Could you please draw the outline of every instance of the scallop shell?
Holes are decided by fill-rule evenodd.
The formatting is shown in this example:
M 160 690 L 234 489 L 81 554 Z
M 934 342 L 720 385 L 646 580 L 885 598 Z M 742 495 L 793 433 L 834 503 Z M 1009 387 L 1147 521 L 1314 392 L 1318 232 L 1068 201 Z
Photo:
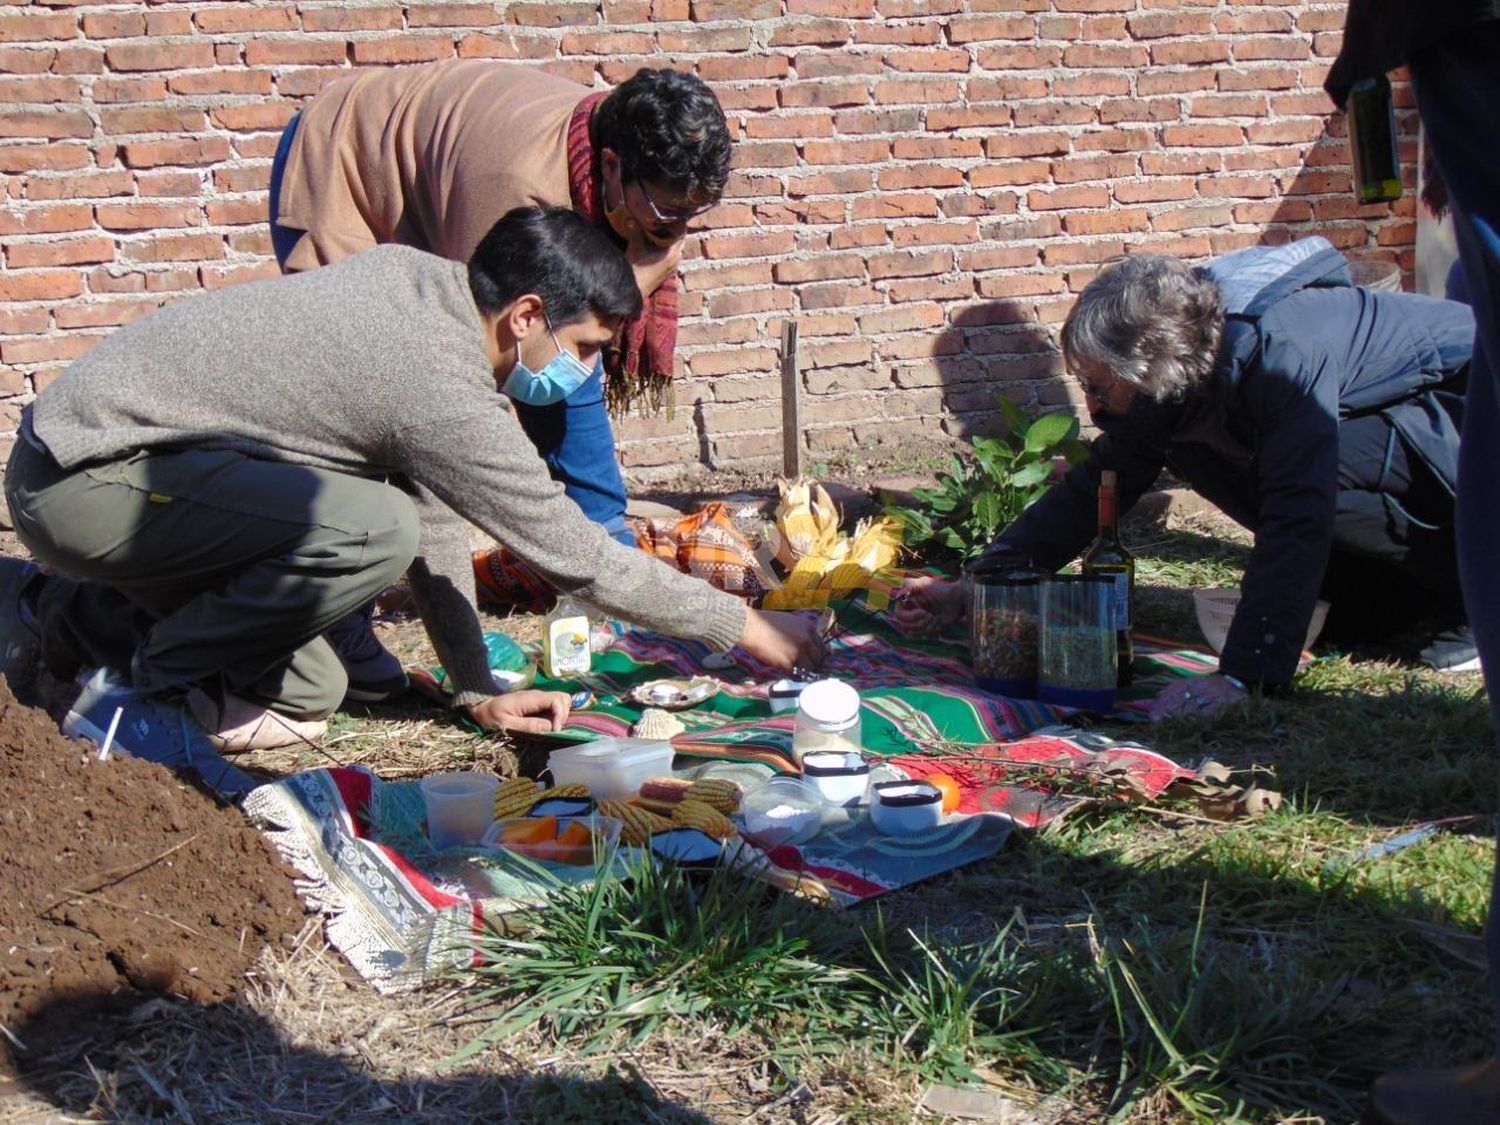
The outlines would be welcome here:
M 668 712 L 659 708 L 646 708 L 630 730 L 631 737 L 665 740 L 686 730 L 685 724 Z
M 711 698 L 720 688 L 720 682 L 712 677 L 701 676 L 688 679 L 660 679 L 636 685 L 631 691 L 629 697 L 633 701 L 646 707 L 666 710 L 680 710 L 696 706 Z

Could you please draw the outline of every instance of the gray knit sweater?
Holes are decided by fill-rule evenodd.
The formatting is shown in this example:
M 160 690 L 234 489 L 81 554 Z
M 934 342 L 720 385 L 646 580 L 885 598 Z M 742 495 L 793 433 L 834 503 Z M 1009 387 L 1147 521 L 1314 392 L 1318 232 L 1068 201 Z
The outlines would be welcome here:
M 254 456 L 367 475 L 381 472 L 414 484 L 423 526 L 422 552 L 410 576 L 427 632 L 456 689 L 455 703 L 470 703 L 493 694 L 477 617 L 466 519 L 494 537 L 558 586 L 624 619 L 725 649 L 741 636 L 746 610 L 738 600 L 612 539 L 563 495 L 496 385 L 464 265 L 399 245 L 384 245 L 316 271 L 229 288 L 183 299 L 112 334 L 47 388 L 33 405 L 32 428 L 64 468 L 158 446 L 230 448 Z

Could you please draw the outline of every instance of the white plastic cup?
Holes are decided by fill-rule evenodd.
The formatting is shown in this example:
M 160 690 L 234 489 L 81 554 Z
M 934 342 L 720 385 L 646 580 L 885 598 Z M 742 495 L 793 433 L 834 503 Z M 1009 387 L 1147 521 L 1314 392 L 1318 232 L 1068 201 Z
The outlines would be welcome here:
M 451 771 L 424 777 L 420 784 L 426 808 L 429 841 L 435 849 L 477 846 L 494 819 L 494 795 L 500 780 L 493 775 L 476 771 Z

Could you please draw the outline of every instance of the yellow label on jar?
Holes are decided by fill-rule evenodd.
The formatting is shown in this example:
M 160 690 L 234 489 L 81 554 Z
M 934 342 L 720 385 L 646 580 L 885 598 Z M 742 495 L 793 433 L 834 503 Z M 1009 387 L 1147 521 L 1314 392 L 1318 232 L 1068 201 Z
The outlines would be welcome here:
M 570 616 L 548 621 L 544 638 L 542 660 L 544 674 L 553 679 L 586 674 L 591 669 L 590 628 L 587 616 Z

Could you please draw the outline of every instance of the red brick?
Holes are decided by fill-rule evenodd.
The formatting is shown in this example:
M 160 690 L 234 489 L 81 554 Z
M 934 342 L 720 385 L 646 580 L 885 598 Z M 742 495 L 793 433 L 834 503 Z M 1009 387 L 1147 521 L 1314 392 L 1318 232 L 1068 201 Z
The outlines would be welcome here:
M 1316 119 L 1309 119 L 1304 121 L 1283 121 L 1272 123 L 1253 124 L 1247 127 L 1246 136 L 1252 144 L 1280 144 L 1303 143 L 1315 141 L 1323 134 L 1324 128 L 1323 121 Z
M 54 311 L 57 328 L 64 329 L 116 326 L 126 324 L 160 307 L 160 302 L 154 299 L 126 301 L 103 301 L 57 306 Z
M 51 70 L 57 74 L 101 74 L 105 68 L 105 53 L 102 49 L 91 47 L 63 47 L 58 49 L 52 63 Z
M 102 109 L 100 113 L 103 129 L 110 135 L 163 132 L 190 132 L 203 129 L 207 119 L 201 109 L 174 106 L 150 105 Z
M 853 26 L 853 41 L 858 44 L 871 44 L 890 45 L 903 44 L 911 46 L 933 46 L 942 42 L 942 29 L 935 23 L 899 24 L 878 23 L 872 24 L 861 23 Z
M 1053 161 L 1050 166 L 1051 179 L 1058 185 L 1088 181 L 1105 180 L 1131 176 L 1136 173 L 1136 159 L 1125 154 L 1100 157 L 1077 158 Z
M 211 112 L 212 119 L 217 126 L 234 131 L 249 131 L 282 130 L 296 112 L 296 106 L 286 103 L 264 103 L 260 104 L 241 104 L 216 107 Z
M 741 56 L 722 58 L 708 58 L 700 61 L 697 68 L 699 76 L 706 82 L 737 81 L 760 79 L 781 79 L 789 73 L 790 62 L 783 56 Z M 649 54 L 649 44 L 646 49 Z
M 1190 99 L 1188 103 L 1189 114 L 1194 117 L 1263 117 L 1267 115 L 1267 100 L 1263 97 L 1248 95 L 1212 95 Z
M 1137 68 L 1146 66 L 1148 55 L 1146 48 L 1137 46 L 1107 46 L 1095 44 L 1081 44 L 1067 47 L 1063 53 L 1063 65 L 1072 68 Z
M 76 103 L 82 100 L 81 85 L 78 79 L 55 77 L 0 77 L 0 102 L 40 104 L 69 102 Z
M 328 84 L 349 74 L 348 70 L 334 67 L 301 69 L 281 73 L 275 76 L 275 88 L 277 93 L 285 97 L 298 98 L 308 97 L 315 94 Z
M 1164 40 L 1153 42 L 1149 49 L 1151 63 L 1156 66 L 1191 65 L 1226 62 L 1229 57 L 1229 48 L 1226 42 L 1214 40 Z
M 870 19 L 876 14 L 874 0 L 786 0 L 786 14 L 790 16 L 806 15 L 842 19 Z
M 1235 222 L 1261 224 L 1273 222 L 1301 222 L 1310 220 L 1313 216 L 1312 205 L 1304 200 L 1282 200 L 1268 203 L 1246 203 L 1238 205 L 1233 208 Z
M 772 265 L 765 261 L 758 261 L 706 267 L 695 264 L 683 270 L 683 284 L 686 291 L 702 291 L 769 284 L 773 279 Z
M 651 54 L 654 48 L 653 36 L 645 33 L 606 28 L 596 28 L 582 31 L 572 31 L 565 34 L 560 41 L 560 52 L 565 55 L 593 54 L 610 56 Z
M 44 170 L 69 170 L 87 167 L 90 162 L 89 152 L 86 146 L 79 144 L 22 144 L 18 145 L 0 145 L 0 172 L 28 172 Z
M 924 278 L 894 281 L 888 285 L 888 294 L 892 302 L 899 303 L 933 300 L 958 300 L 970 297 L 975 293 L 975 280 L 967 276 L 952 278 Z
M 955 18 L 948 23 L 948 41 L 955 44 L 994 40 L 1030 40 L 1036 35 L 1036 20 L 1029 16 L 1004 16 Z
M 127 171 L 95 172 L 64 176 L 29 176 L 26 181 L 25 195 L 28 200 L 39 201 L 103 197 L 130 194 L 133 184 L 132 178 Z
M 1206 12 L 1163 11 L 1129 15 L 1126 20 L 1130 35 L 1136 39 L 1154 39 L 1172 36 L 1207 35 L 1212 31 L 1210 15 Z
M 694 377 L 712 377 L 729 374 L 775 370 L 777 360 L 777 352 L 774 348 L 720 348 L 695 354 L 689 361 L 689 367 Z
M 1018 100 L 1042 98 L 1047 97 L 1051 89 L 1046 79 L 1040 76 L 1003 73 L 999 75 L 973 76 L 967 83 L 968 104 L 976 107 L 979 103 L 1000 102 L 1008 105 Z
M 412 4 L 408 10 L 408 20 L 411 27 L 480 27 L 500 22 L 495 5 L 487 3 L 434 3 L 430 4 Z
M 187 165 L 211 163 L 228 158 L 230 151 L 228 141 L 221 137 L 210 136 L 201 138 L 127 143 L 121 146 L 123 160 L 127 167 L 144 168 L 165 165 Z
M 1152 229 L 1163 232 L 1226 226 L 1230 225 L 1233 221 L 1232 209 L 1227 206 L 1194 206 L 1159 212 L 1152 219 Z
M 693 0 L 691 7 L 691 17 L 694 22 L 702 23 L 732 20 L 760 20 L 773 19 L 780 14 L 780 0 Z
M 804 160 L 811 165 L 835 165 L 866 164 L 882 162 L 890 159 L 890 142 L 886 140 L 809 140 L 802 146 Z M 793 159 L 787 163 L 797 163 L 793 152 Z M 755 167 L 765 167 L 756 162 Z
M 230 8 L 197 10 L 193 15 L 193 21 L 199 31 L 205 34 L 227 34 L 257 31 L 274 31 L 293 30 L 298 27 L 297 14 L 292 8 L 255 7 L 240 5 Z
M 213 45 L 205 42 L 179 43 L 148 43 L 121 43 L 108 47 L 105 52 L 105 59 L 110 69 L 117 72 L 133 72 L 211 67 L 214 63 Z
M 134 177 L 139 196 L 153 198 L 173 198 L 198 200 L 203 190 L 203 179 L 198 173 L 167 168 L 163 169 L 141 171 Z
M 834 116 L 836 132 L 846 134 L 885 134 L 920 130 L 921 111 L 916 108 L 882 109 L 846 109 L 837 111 Z
M 793 308 L 794 300 L 791 290 L 781 288 L 740 292 L 730 292 L 714 294 L 706 301 L 709 315 L 716 318 L 750 314 L 769 311 L 784 311 Z
M 280 139 L 277 132 L 234 136 L 232 140 L 232 147 L 235 155 L 241 158 L 259 158 L 272 159 Z
M 873 185 L 873 178 L 869 170 L 848 170 L 833 172 L 818 172 L 803 176 L 789 177 L 787 185 L 787 194 L 793 198 L 814 195 L 846 195 L 869 191 Z
M 976 166 L 968 171 L 968 181 L 975 189 L 1013 185 L 1030 185 L 1045 181 L 1051 165 L 1044 161 L 1019 161 L 1009 160 L 999 163 Z
M 301 13 L 303 30 L 310 32 L 343 32 L 389 30 L 400 30 L 403 26 L 402 9 L 398 6 L 362 6 L 356 7 L 339 5 L 313 8 L 303 7 Z
M 788 259 L 777 262 L 772 268 L 773 278 L 777 284 L 799 284 L 811 281 L 824 281 L 849 278 L 863 278 L 866 272 L 863 256 L 835 255 L 808 259 Z
M 155 38 L 190 35 L 193 31 L 191 13 L 187 11 L 157 10 L 146 13 L 146 35 Z
M 977 238 L 977 223 L 971 219 L 936 223 L 921 223 L 896 228 L 893 232 L 893 244 L 899 248 L 938 245 L 948 246 L 970 244 Z
M 1246 39 L 1237 39 L 1233 41 L 1233 56 L 1237 62 L 1243 62 L 1272 59 L 1289 60 L 1304 60 L 1312 56 L 1310 50 L 1306 42 L 1287 36 Z
M 1263 91 L 1291 89 L 1298 85 L 1299 77 L 1295 69 L 1287 67 L 1227 67 L 1217 73 L 1218 88 L 1223 91 Z
M 216 233 L 196 233 L 194 234 L 165 235 L 130 241 L 124 244 L 122 257 L 128 261 L 143 263 L 180 261 L 198 261 L 222 258 L 224 254 L 223 238 Z
M 1237 199 L 1249 199 L 1270 197 L 1274 191 L 1274 182 L 1270 177 L 1258 176 L 1217 176 L 1204 178 L 1197 181 L 1198 192 L 1201 196 Z
M 896 72 L 966 72 L 970 66 L 968 51 L 957 49 L 942 50 L 907 50 L 889 53 L 883 58 L 887 67 Z
M 980 67 L 986 70 L 1043 70 L 1061 65 L 1062 50 L 1056 46 L 1042 45 L 1026 46 L 1011 46 L 980 48 L 977 54 L 977 60 Z
M 898 138 L 892 146 L 892 156 L 899 160 L 947 160 L 977 158 L 982 155 L 982 141 L 978 138 Z
M 90 137 L 93 132 L 93 123 L 83 111 L 19 111 L 0 113 L 0 137 L 35 138 L 45 138 L 49 139 Z
M 1164 70 L 1156 71 L 1149 70 L 1136 76 L 1136 92 L 1143 97 L 1165 94 L 1176 94 L 1216 89 L 1216 81 L 1213 71 L 1202 68 L 1179 71 Z
M 102 334 L 88 334 L 72 333 L 68 335 L 0 342 L 0 360 L 14 364 L 25 364 L 78 359 L 104 338 Z
M 853 216 L 856 220 L 869 219 L 893 219 L 931 217 L 938 213 L 937 203 L 929 193 L 895 194 L 880 192 L 853 199 Z
M 1011 112 L 1009 107 L 1004 105 L 971 105 L 959 107 L 931 107 L 926 110 L 925 122 L 927 130 L 936 131 L 969 128 L 1001 128 L 1011 123 Z
M 1063 98 L 1074 98 L 1104 96 L 1118 96 L 1130 93 L 1130 80 L 1123 74 L 1104 72 L 1089 72 L 1083 74 L 1059 76 L 1052 84 L 1052 91 L 1055 96 Z
M 1028 193 L 1027 198 L 1028 206 L 1033 210 L 1051 210 L 1081 208 L 1100 208 L 1108 206 L 1110 201 L 1108 191 L 1105 187 L 1083 186 L 1073 186 L 1050 190 L 1034 190 Z
M 47 73 L 52 67 L 57 55 L 56 51 L 51 49 L 37 50 L 0 47 L 0 72 L 15 75 L 33 75 Z
M 63 40 L 75 38 L 78 32 L 77 19 L 68 13 L 42 13 L 34 12 L 0 14 L 0 43 L 33 42 L 44 40 Z
M 970 272 L 1023 269 L 1035 266 L 1038 260 L 1038 247 L 1013 245 L 1009 246 L 961 250 L 958 257 L 959 270 Z
M 85 13 L 82 18 L 82 28 L 85 36 L 93 40 L 139 37 L 147 33 L 145 13 L 135 12 L 105 12 L 103 13 Z
M 374 65 L 422 63 L 450 57 L 455 54 L 455 44 L 451 38 L 417 37 L 408 35 L 400 38 L 376 40 L 358 40 L 351 45 L 352 59 L 356 65 Z
M 1027 128 L 1037 126 L 1077 125 L 1092 123 L 1096 117 L 1096 109 L 1087 103 L 1050 100 L 1045 102 L 1019 105 L 1014 107 L 1014 123 L 1017 128 Z
M 81 292 L 82 285 L 80 276 L 76 270 L 67 269 L 0 274 L 0 302 L 50 300 L 64 299 L 76 296 Z
M 870 93 L 866 84 L 853 82 L 792 82 L 779 87 L 779 102 L 783 107 L 814 106 L 830 107 L 864 105 L 870 101 Z
M 124 204 L 101 204 L 96 209 L 99 224 L 104 230 L 123 231 L 147 230 L 157 228 L 189 227 L 202 225 L 202 212 L 197 204 L 128 203 Z
M 859 77 L 882 73 L 884 69 L 880 57 L 872 54 L 858 54 L 845 51 L 831 52 L 800 52 L 793 62 L 799 79 L 806 80 Z
M 189 96 L 209 94 L 233 94 L 264 95 L 272 92 L 272 76 L 269 71 L 257 70 L 240 70 L 233 72 L 213 72 L 194 74 L 174 75 L 167 80 L 167 88 L 177 94 Z
M 88 230 L 93 226 L 92 209 L 89 205 L 69 203 L 50 207 L 29 206 L 15 210 L 0 210 L 0 233 L 7 236 L 66 233 Z
M 745 124 L 745 135 L 750 138 L 779 138 L 802 139 L 831 136 L 834 132 L 832 113 L 817 112 L 811 113 L 751 117 Z
M 949 15 L 959 12 L 963 5 L 962 0 L 879 0 L 879 15 L 885 19 L 895 19 Z
M 1012 219 L 998 220 L 984 224 L 981 236 L 989 240 L 1006 241 L 1019 241 L 1054 237 L 1061 232 L 1062 228 L 1059 217 L 1053 213 L 1019 220 Z
M 778 24 L 771 33 L 770 47 L 841 46 L 850 41 L 851 25 L 845 21 L 818 19 L 803 22 Z M 744 38 L 737 46 L 720 46 L 705 42 L 702 46 L 693 36 L 730 34 L 720 29 L 705 29 L 682 33 L 662 31 L 659 36 L 663 50 L 671 51 L 726 50 L 741 50 L 750 47 L 750 30 L 746 28 L 737 30 L 735 34 Z
M 963 172 L 956 168 L 929 164 L 925 165 L 883 168 L 877 174 L 877 184 L 882 191 L 899 191 L 922 187 L 935 188 L 960 186 L 964 181 Z
M 871 256 L 868 264 L 871 279 L 882 280 L 894 277 L 908 277 L 948 273 L 953 267 L 953 253 L 951 249 L 944 248 L 925 252 L 908 252 Z
M 1062 228 L 1070 235 L 1089 235 L 1123 233 L 1148 229 L 1149 213 L 1143 208 L 1116 208 L 1104 212 L 1092 212 L 1072 213 L 1062 216 Z
M 1191 179 L 1152 178 L 1139 181 L 1119 181 L 1112 185 L 1113 196 L 1118 202 L 1127 204 L 1147 202 L 1157 202 L 1192 198 L 1196 192 L 1196 185 Z
M 1289 195 L 1343 193 L 1351 190 L 1351 176 L 1343 172 L 1315 173 L 1301 172 L 1289 178 L 1289 182 L 1284 182 L 1282 187 L 1283 193 Z
M 13 242 L 5 248 L 5 260 L 9 269 L 101 263 L 114 260 L 114 241 L 106 236 L 39 242 Z
M 0 335 L 34 335 L 46 332 L 49 326 L 49 311 L 45 308 L 32 309 L 0 310 Z M 15 373 L 3 372 L 0 376 L 0 394 L 19 394 L 24 386 L 4 381 Z
M 1115 124 L 1125 121 L 1170 121 L 1179 119 L 1180 113 L 1179 102 L 1175 99 L 1128 98 L 1107 100 L 1101 103 L 1098 113 L 1100 122 L 1104 124 Z
M 601 7 L 603 19 L 606 23 L 623 25 L 648 23 L 653 19 L 653 7 L 660 9 L 670 8 L 675 9 L 670 16 L 664 15 L 654 17 L 659 20 L 668 19 L 685 19 L 691 12 L 686 0 L 674 0 L 669 4 L 653 4 L 653 0 L 603 0 Z
M 756 257 L 791 253 L 795 245 L 795 235 L 791 232 L 757 232 L 751 233 L 708 236 L 702 239 L 704 258 L 715 259 Z
M 882 104 L 913 103 L 921 105 L 953 103 L 959 101 L 960 87 L 957 82 L 934 79 L 896 79 L 875 83 L 875 99 Z
M 198 272 L 199 282 L 204 289 L 212 290 L 232 285 L 279 276 L 280 271 L 274 261 L 268 261 L 248 266 L 204 266 Z
M 986 155 L 993 160 L 1021 156 L 1054 156 L 1068 153 L 1072 145 L 1067 133 L 1046 131 L 1029 131 L 1025 132 L 1006 132 L 986 137 Z
M 1189 125 L 1165 126 L 1162 131 L 1162 143 L 1169 147 L 1231 147 L 1244 143 L 1244 130 L 1237 126 L 1225 124 L 1215 125 L 1194 124 Z
M 245 43 L 245 62 L 251 66 L 277 66 L 298 65 L 307 66 L 343 64 L 346 60 L 346 45 L 342 40 L 328 39 L 292 38 L 273 39 L 254 38 Z M 361 12 L 369 9 L 353 9 Z

